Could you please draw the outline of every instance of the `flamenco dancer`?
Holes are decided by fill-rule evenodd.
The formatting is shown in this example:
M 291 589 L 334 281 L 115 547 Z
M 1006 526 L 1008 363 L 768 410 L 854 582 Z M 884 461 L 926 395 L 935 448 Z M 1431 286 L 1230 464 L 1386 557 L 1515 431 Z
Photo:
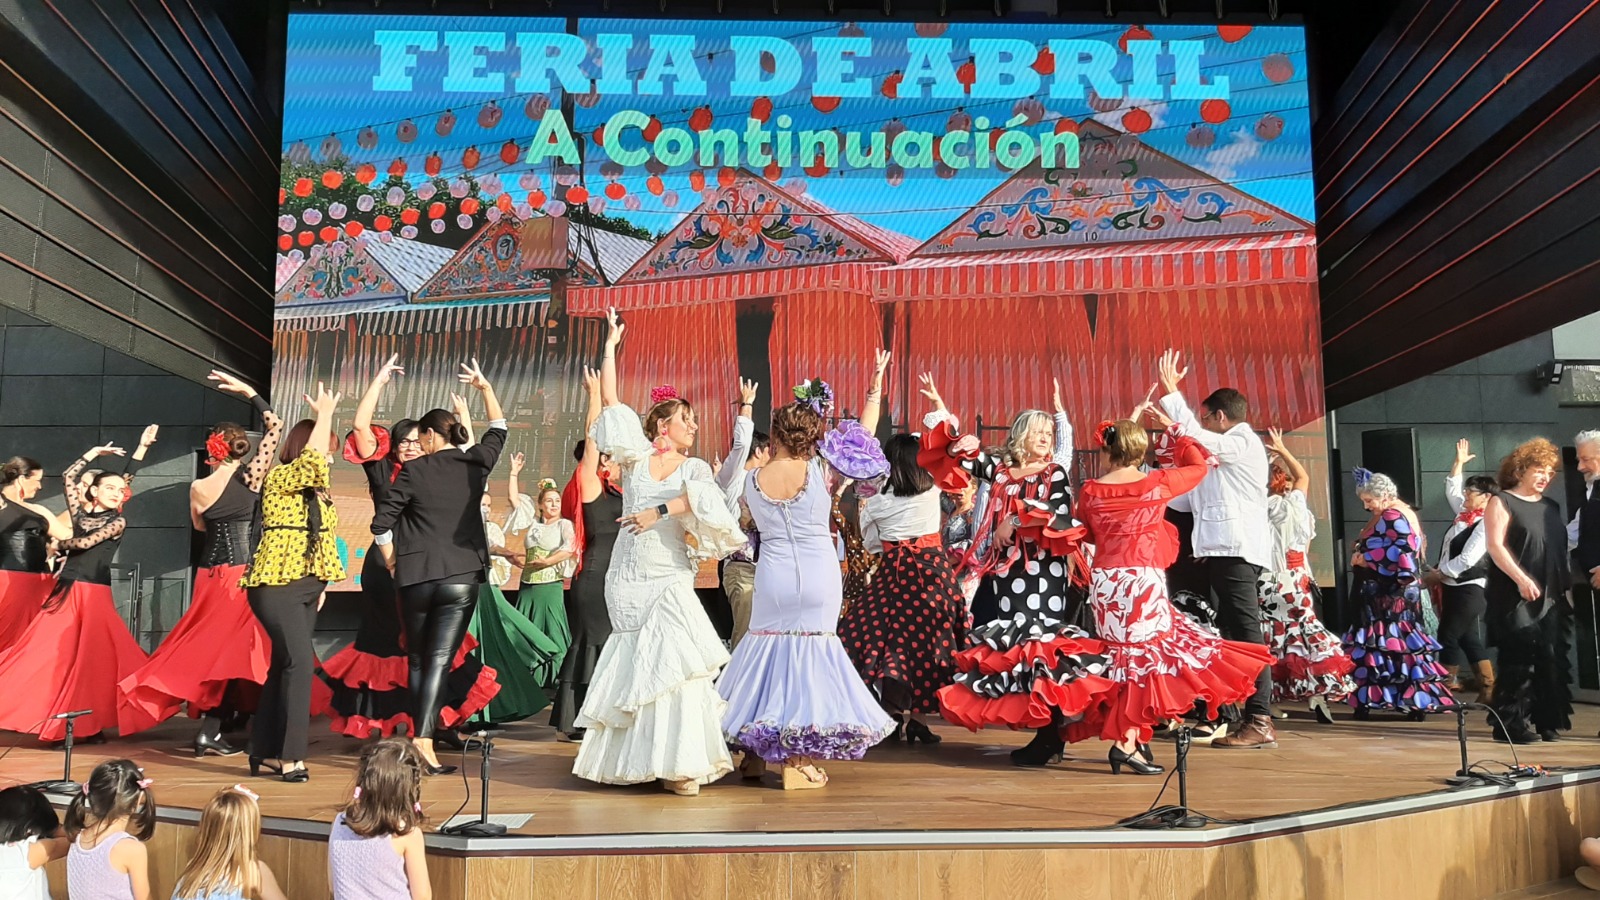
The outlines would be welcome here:
M 1441 645 L 1421 629 L 1421 592 L 1417 579 L 1421 550 L 1420 527 L 1415 512 L 1398 498 L 1397 487 L 1388 476 L 1358 468 L 1355 473 L 1357 495 L 1374 520 L 1360 533 L 1352 563 L 1360 605 L 1356 620 L 1342 641 L 1356 667 L 1352 675 L 1356 688 L 1349 698 L 1357 720 L 1368 720 L 1371 709 L 1390 709 L 1405 713 L 1411 721 L 1422 721 L 1428 713 L 1452 710 L 1457 704 L 1446 683 L 1448 673 L 1436 660 Z
M 861 501 L 861 524 L 864 540 L 883 560 L 861 599 L 839 620 L 839 637 L 863 681 L 874 690 L 883 709 L 897 721 L 892 739 L 937 744 L 941 739 L 917 716 L 938 713 L 937 689 L 949 683 L 956 672 L 955 653 L 965 642 L 967 609 L 945 550 L 941 528 L 943 493 L 935 488 L 934 476 L 918 462 L 922 442 L 915 435 L 897 434 L 890 438 L 885 449 L 889 469 L 885 489 Z M 867 410 L 875 410 L 888 353 L 881 353 Z
M 1500 490 L 1489 502 L 1484 521 L 1490 556 L 1494 563 L 1487 592 L 1487 624 L 1491 643 L 1498 648 L 1500 671 L 1492 702 L 1495 739 L 1515 743 L 1559 740 L 1561 731 L 1571 729 L 1565 593 L 1570 584 L 1565 526 L 1558 503 L 1544 495 L 1560 462 L 1559 450 L 1546 439 L 1537 438 L 1521 444 L 1501 462 L 1498 473 Z
M 578 554 L 575 524 L 562 516 L 562 491 L 549 478 L 540 482 L 535 499 L 530 499 L 518 491 L 518 479 L 524 465 L 524 455 L 516 452 L 510 459 L 508 490 L 515 508 L 518 528 L 524 535 L 524 551 L 516 609 L 535 628 L 549 640 L 552 653 L 547 654 L 535 672 L 537 682 L 543 690 L 554 691 L 556 678 L 572 640 L 571 630 L 566 616 L 563 585 L 575 573 Z
M 399 597 L 391 574 L 374 542 L 364 555 L 359 581 L 362 611 L 354 643 L 322 663 L 322 675 L 332 690 L 330 723 L 334 732 L 361 739 L 374 735 L 387 737 L 397 730 L 415 734 L 409 707 L 407 655 L 403 645 Z M 387 429 L 372 423 L 384 390 L 396 375 L 405 375 L 395 354 L 377 372 L 359 402 L 342 449 L 344 460 L 362 466 L 375 509 L 406 465 L 422 456 L 417 422 L 403 417 Z M 444 716 L 452 722 L 465 722 L 483 708 L 478 699 L 493 687 L 495 674 L 487 674 L 483 662 L 468 655 L 477 643 L 469 638 L 455 662 L 449 678 Z M 449 734 L 439 736 L 439 743 L 459 750 L 460 740 Z
M 117 684 L 148 659 L 115 609 L 110 587 L 112 562 L 127 524 L 120 511 L 128 498 L 127 480 L 157 438 L 158 428 L 152 424 L 142 434 L 139 450 L 118 473 L 101 471 L 84 491 L 78 477 L 93 460 L 106 455 L 122 455 L 124 451 L 113 445 L 95 446 L 63 473 L 68 512 L 72 515 L 74 536 L 56 545 L 66 558 L 40 614 L 35 617 L 12 646 L 0 653 L 0 683 L 12 688 L 0 693 L 0 730 L 37 734 L 45 742 L 64 739 L 65 722 L 50 717 L 67 711 L 92 710 L 75 721 L 74 732 L 78 738 L 92 738 L 116 724 Z
M 715 675 L 730 659 L 693 589 L 700 560 L 721 558 L 745 542 L 707 463 L 687 456 L 698 430 L 690 403 L 676 396 L 656 401 L 641 424 L 637 414 L 617 400 L 616 352 L 626 329 L 611 309 L 601 373 L 602 410 L 589 435 L 597 453 L 607 455 L 621 467 L 623 513 L 612 564 L 605 573 L 605 601 L 613 631 L 599 655 L 587 696 L 574 724 L 587 730 L 574 763 L 575 776 L 611 785 L 659 781 L 667 791 L 688 796 L 732 770 L 732 762 L 719 725 L 724 705 L 714 686 Z
M 44 472 L 41 464 L 28 457 L 16 456 L 0 467 L 0 567 L 0 652 L 10 647 L 39 613 L 55 582 L 49 567 L 49 545 L 52 540 L 65 540 L 73 537 L 71 528 L 57 522 L 55 514 L 46 508 L 31 502 L 41 488 Z
M 1267 448 L 1273 455 L 1267 505 L 1268 520 L 1272 528 L 1272 563 L 1259 582 L 1261 625 L 1267 644 L 1276 660 L 1273 666 L 1273 701 L 1305 701 L 1320 723 L 1333 724 L 1327 700 L 1341 701 L 1356 689 L 1348 674 L 1355 668 L 1338 640 L 1319 621 L 1315 608 L 1319 595 L 1305 555 L 1315 534 L 1315 519 L 1307 504 L 1306 493 L 1310 483 L 1309 473 L 1285 446 L 1281 429 L 1270 429 Z
M 220 390 L 250 399 L 263 420 L 264 434 L 252 456 L 250 439 L 242 427 L 229 421 L 215 426 L 205 442 L 212 473 L 190 484 L 191 523 L 206 536 L 191 605 L 147 663 L 120 683 L 119 731 L 123 736 L 147 729 L 173 716 L 184 703 L 201 722 L 192 744 L 197 757 L 210 753 L 231 757 L 241 751 L 222 739 L 223 720 L 218 713 L 232 685 L 237 695 L 238 683 L 261 685 L 267 680 L 271 651 L 268 637 L 251 610 L 240 582 L 254 551 L 262 485 L 282 435 L 283 422 L 254 388 L 226 372 L 212 371 L 208 377 Z
M 564 598 L 564 612 L 572 636 L 557 677 L 550 722 L 561 741 L 582 741 L 583 731 L 576 723 L 602 652 L 612 632 L 606 597 L 606 581 L 623 514 L 620 469 L 610 456 L 600 453 L 596 441 L 587 438 L 574 449 L 579 464 L 562 497 L 562 517 L 573 525 L 577 564 Z M 585 433 L 591 433 L 602 412 L 601 380 L 598 371 L 584 369 L 584 383 L 589 398 Z
M 1055 620 L 1070 621 L 1080 612 L 1081 595 L 1072 587 L 1071 576 L 1076 562 L 1040 540 L 1042 525 L 1057 520 L 1071 522 L 1072 499 L 1067 470 L 1071 451 L 1071 430 L 1057 383 L 1055 389 L 1055 419 L 1040 410 L 1024 410 L 1014 418 L 1003 452 L 997 457 L 979 449 L 977 435 L 965 436 L 961 465 L 988 490 L 977 517 L 977 531 L 959 565 L 958 576 L 981 579 L 971 607 L 974 626 L 1043 613 Z M 930 433 L 948 422 L 952 431 L 956 424 L 929 374 L 921 375 L 921 392 L 935 407 L 923 422 Z M 941 479 L 941 489 L 960 490 L 966 476 Z
M 785 790 L 821 788 L 829 779 L 817 760 L 858 759 L 894 730 L 896 723 L 881 709 L 855 669 L 836 631 L 844 598 L 843 581 L 829 529 L 834 482 L 848 478 L 860 481 L 884 475 L 888 465 L 872 433 L 879 417 L 882 374 L 889 356 L 879 351 L 877 371 L 859 422 L 846 421 L 824 437 L 825 419 L 833 407 L 832 389 L 818 378 L 796 388 L 797 401 L 779 408 L 772 416 L 771 457 L 764 467 L 748 473 L 744 499 L 762 539 L 762 554 L 757 564 L 749 629 L 716 686 L 728 703 L 721 727 L 729 742 L 747 751 L 740 771 L 747 780 L 761 777 L 767 764 L 780 764 Z
M 462 650 L 490 560 L 481 514 L 481 500 L 506 440 L 507 424 L 495 392 L 475 360 L 461 365 L 460 381 L 482 394 L 489 422 L 481 442 L 462 450 L 471 438 L 458 414 L 442 409 L 429 410 L 416 424 L 421 454 L 401 471 L 375 510 L 370 526 L 379 550 L 398 587 L 407 651 L 409 696 L 413 743 L 427 765 L 426 775 L 453 773 L 457 767 L 440 765 L 431 738 L 440 721 L 450 668 Z M 499 689 L 498 684 L 473 699 L 481 709 Z

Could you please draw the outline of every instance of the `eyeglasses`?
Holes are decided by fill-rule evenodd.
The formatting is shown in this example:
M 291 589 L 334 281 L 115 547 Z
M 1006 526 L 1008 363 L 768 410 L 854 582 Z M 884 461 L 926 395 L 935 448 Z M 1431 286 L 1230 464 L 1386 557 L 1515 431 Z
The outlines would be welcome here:
M 421 442 L 420 439 L 413 438 L 411 439 L 403 439 L 397 442 L 397 446 L 402 446 L 411 445 L 420 446 Z
M 1204 416 L 1201 417 L 1201 421 L 1207 421 L 1218 417 L 1220 414 L 1220 410 L 1208 411 Z

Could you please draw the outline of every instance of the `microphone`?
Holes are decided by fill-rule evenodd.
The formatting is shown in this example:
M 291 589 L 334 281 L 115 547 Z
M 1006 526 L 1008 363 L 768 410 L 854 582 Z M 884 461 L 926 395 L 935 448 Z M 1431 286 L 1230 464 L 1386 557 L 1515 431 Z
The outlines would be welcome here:
M 93 713 L 93 710 L 80 710 L 57 714 L 49 717 L 54 720 L 70 720 Z

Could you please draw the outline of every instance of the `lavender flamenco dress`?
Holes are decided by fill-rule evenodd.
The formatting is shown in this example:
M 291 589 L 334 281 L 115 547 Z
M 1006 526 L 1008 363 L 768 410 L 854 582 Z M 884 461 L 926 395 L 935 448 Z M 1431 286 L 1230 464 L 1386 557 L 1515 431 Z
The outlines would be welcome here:
M 895 725 L 864 684 L 835 632 L 842 603 L 842 578 L 830 525 L 830 466 L 816 458 L 809 464 L 804 487 L 791 499 L 776 502 L 762 493 L 754 471 L 748 474 L 744 498 L 761 536 L 761 553 L 756 572 L 750 630 L 739 643 L 716 687 L 728 704 L 721 728 L 729 741 L 775 764 L 793 757 L 857 760 L 892 731 Z

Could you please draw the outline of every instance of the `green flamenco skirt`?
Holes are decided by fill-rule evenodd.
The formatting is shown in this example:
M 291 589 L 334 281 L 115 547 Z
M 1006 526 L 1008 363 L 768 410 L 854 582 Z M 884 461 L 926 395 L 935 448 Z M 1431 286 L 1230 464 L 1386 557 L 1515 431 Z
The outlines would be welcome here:
M 483 664 L 495 670 L 502 690 L 473 719 L 480 722 L 501 723 L 529 718 L 551 704 L 538 673 L 558 664 L 565 647 L 543 631 L 506 599 L 498 586 L 485 582 L 481 587 L 468 631 L 479 643 L 473 652 Z
M 519 612 L 559 647 L 547 665 L 536 670 L 535 674 L 539 684 L 547 690 L 553 690 L 565 655 L 571 644 L 571 633 L 566 616 L 563 585 L 560 581 L 542 584 L 522 584 L 517 599 L 516 606 Z

